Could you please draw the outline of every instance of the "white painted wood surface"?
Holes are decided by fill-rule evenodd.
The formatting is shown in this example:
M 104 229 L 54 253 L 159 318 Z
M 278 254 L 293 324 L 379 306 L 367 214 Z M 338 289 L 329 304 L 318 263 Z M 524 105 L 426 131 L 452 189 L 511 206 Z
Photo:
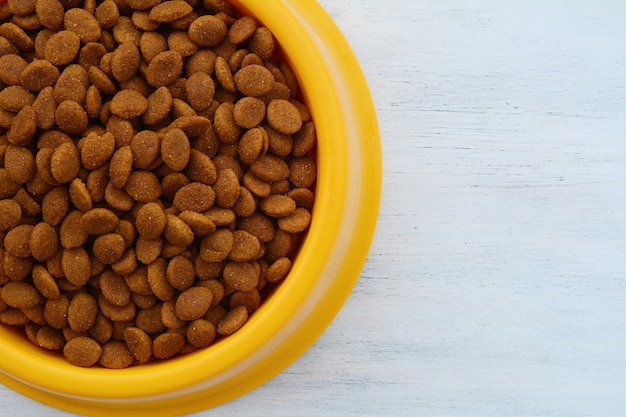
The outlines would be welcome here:
M 237 400 L 193 416 L 337 416 L 464 416 L 617 416 L 626 413 L 626 65 L 626 4 L 621 0 L 341 0 L 320 0 L 352 45 L 369 82 L 378 113 L 384 156 L 383 191 L 378 229 L 366 264 L 351 297 L 327 331 L 296 363 L 262 387 Z M 0 416 L 66 417 L 72 414 L 51 409 L 0 386 Z

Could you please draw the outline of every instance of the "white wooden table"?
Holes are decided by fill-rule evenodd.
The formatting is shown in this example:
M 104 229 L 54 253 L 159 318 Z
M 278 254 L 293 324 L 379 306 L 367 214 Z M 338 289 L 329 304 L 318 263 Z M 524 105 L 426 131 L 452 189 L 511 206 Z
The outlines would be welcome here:
M 351 297 L 327 331 L 297 362 L 267 384 L 237 400 L 194 416 L 348 417 L 353 416 L 484 416 L 617 416 L 626 413 L 626 65 L 626 4 L 621 0 L 342 0 L 319 0 L 346 35 L 362 64 L 378 111 L 384 157 L 383 191 L 378 229 L 366 264 Z M 66 417 L 71 414 L 46 407 L 0 386 L 0 416 Z

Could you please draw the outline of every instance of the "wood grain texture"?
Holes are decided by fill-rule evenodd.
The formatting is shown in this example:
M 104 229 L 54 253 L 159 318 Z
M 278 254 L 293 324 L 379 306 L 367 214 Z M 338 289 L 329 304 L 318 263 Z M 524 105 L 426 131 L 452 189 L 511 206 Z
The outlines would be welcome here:
M 296 363 L 262 387 L 234 401 L 194 416 L 420 416 L 437 417 L 460 416 L 617 416 L 626 411 L 626 260 L 626 5 L 620 0 L 531 0 L 522 2 L 490 0 L 319 0 L 351 43 L 370 85 L 379 118 L 384 161 L 383 190 L 378 228 L 368 259 L 352 295 L 328 330 Z M 0 415 L 65 417 L 71 414 L 45 407 L 0 386 Z

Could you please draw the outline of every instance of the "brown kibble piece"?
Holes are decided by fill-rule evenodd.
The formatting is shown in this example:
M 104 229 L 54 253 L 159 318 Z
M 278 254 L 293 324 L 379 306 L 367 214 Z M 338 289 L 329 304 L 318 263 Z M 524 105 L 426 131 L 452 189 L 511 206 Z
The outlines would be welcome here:
M 88 122 L 87 114 L 84 108 L 77 102 L 70 100 L 66 100 L 59 104 L 55 112 L 55 121 L 60 129 L 70 134 L 78 134 L 83 132 L 87 128 Z
M 155 358 L 160 359 L 165 359 L 175 355 L 180 352 L 183 347 L 185 343 L 185 339 L 183 335 L 179 333 L 162 333 L 153 340 L 152 350 Z
M 44 27 L 53 31 L 57 31 L 61 29 L 63 23 L 64 9 L 62 4 L 57 0 L 36 0 L 35 12 L 39 20 Z
M 68 362 L 74 365 L 84 367 L 90 367 L 98 362 L 102 353 L 102 347 L 97 341 L 89 337 L 79 336 L 68 341 L 63 348 L 63 353 Z
M 39 292 L 45 297 L 49 299 L 57 299 L 60 295 L 60 291 L 58 286 L 54 278 L 44 266 L 38 264 L 33 266 L 32 273 L 33 283 Z
M 168 88 L 164 86 L 161 86 L 154 91 L 147 99 L 148 105 L 146 110 L 142 116 L 142 122 L 148 125 L 153 125 L 163 120 L 168 114 L 172 105 L 172 97 Z
M 289 180 L 296 187 L 303 188 L 307 188 L 312 186 L 316 179 L 317 169 L 315 161 L 311 158 L 307 156 L 294 158 L 289 164 L 289 173 L 290 171 Z
M 15 145 L 25 145 L 29 143 L 35 134 L 37 127 L 37 116 L 33 108 L 29 105 L 24 105 L 17 114 L 6 135 L 7 141 Z M 12 87 L 8 87 L 3 91 L 5 91 Z M 15 98 L 19 101 L 19 96 Z
M 185 222 L 177 216 L 169 214 L 165 216 L 167 220 L 164 232 L 164 236 L 172 245 L 180 247 L 186 247 L 193 242 L 195 236 L 194 236 L 193 232 Z
M 185 85 L 186 94 L 190 105 L 196 110 L 199 111 L 206 110 L 211 102 L 215 92 L 215 83 L 209 74 L 200 71 L 189 76 Z
M 182 211 L 188 210 L 198 212 L 203 212 L 207 210 L 212 206 L 215 199 L 215 192 L 211 186 L 197 182 L 192 182 L 192 183 L 185 185 L 176 192 L 173 203 L 175 207 Z
M 235 44 L 239 44 L 245 42 L 256 30 L 258 25 L 256 19 L 250 16 L 242 16 L 230 27 L 228 37 L 230 42 Z
M 111 68 L 111 72 L 114 78 L 119 82 L 125 82 L 131 79 L 135 75 L 139 68 L 140 64 L 140 57 L 139 50 L 133 42 L 127 41 L 119 46 L 112 55 Z
M 221 335 L 230 335 L 237 331 L 244 325 L 248 318 L 248 312 L 245 306 L 239 306 L 228 312 L 223 318 L 222 318 L 217 327 L 217 333 Z
M 132 364 L 134 357 L 124 342 L 115 340 L 111 340 L 102 345 L 102 351 L 99 362 L 103 367 L 113 369 L 121 369 L 129 367 Z
M 189 321 L 198 319 L 202 317 L 211 305 L 213 295 L 210 289 L 203 287 L 192 287 L 183 291 L 176 300 L 175 307 L 175 312 L 178 318 L 185 321 Z
M 231 261 L 226 263 L 224 268 L 223 275 L 225 282 L 233 288 L 240 291 L 250 291 L 256 287 L 260 278 L 258 269 L 250 262 L 239 262 Z
M 105 208 L 97 207 L 83 214 L 80 220 L 80 224 L 85 232 L 92 235 L 102 235 L 114 231 L 119 223 L 119 218 L 111 211 Z
M 4 238 L 4 247 L 6 252 L 14 256 L 23 258 L 31 256 L 30 247 L 29 245 L 30 239 L 34 226 L 27 224 L 21 224 L 10 230 L 6 234 Z
M 55 66 L 59 66 L 66 65 L 72 62 L 79 52 L 80 46 L 80 38 L 78 34 L 69 30 L 63 30 L 54 34 L 53 34 L 46 44 L 45 53 L 45 59 Z
M 20 222 L 22 215 L 22 211 L 20 205 L 12 199 L 5 199 L 0 201 L 0 230 L 6 231 L 11 229 L 15 227 Z
M 195 235 L 200 237 L 205 236 L 211 233 L 216 230 L 216 227 L 212 220 L 205 215 L 201 213 L 189 210 L 185 210 L 179 214 L 179 217 L 188 225 Z
M 153 201 L 142 206 L 137 213 L 136 220 L 136 224 L 137 232 L 145 239 L 155 239 L 161 236 L 165 227 L 166 222 L 166 218 L 165 214 L 160 206 Z
M 63 25 L 66 30 L 70 30 L 77 34 L 81 42 L 84 44 L 91 42 L 95 42 L 99 40 L 101 36 L 101 28 L 93 14 L 83 8 L 74 7 L 66 11 L 63 18 Z
M 152 86 L 157 87 L 166 86 L 178 79 L 183 69 L 182 57 L 178 51 L 164 51 L 155 56 L 148 65 L 146 76 L 146 81 Z
M 296 210 L 291 214 L 285 217 L 278 219 L 277 223 L 279 228 L 289 233 L 297 233 L 301 232 L 306 229 L 309 225 L 311 220 L 311 214 L 307 209 L 303 208 L 296 208 Z
M 52 226 L 57 226 L 64 219 L 69 208 L 69 192 L 65 186 L 59 186 L 50 190 L 44 197 L 42 201 L 42 216 L 43 220 Z
M 184 256 L 180 255 L 171 259 L 168 264 L 166 270 L 166 276 L 170 285 L 178 290 L 185 290 L 191 287 L 195 278 L 195 271 L 192 262 Z
M 287 196 L 283 195 L 274 194 L 260 200 L 259 208 L 266 214 L 271 217 L 284 217 L 292 213 L 296 208 L 296 204 L 294 200 Z
M 274 78 L 271 72 L 266 68 L 260 65 L 252 64 L 244 67 L 235 73 L 234 80 L 238 91 L 240 91 L 244 96 L 260 97 L 270 92 L 274 82 Z
M 26 282 L 7 282 L 2 288 L 0 295 L 3 301 L 8 305 L 12 307 L 24 309 L 25 308 L 29 308 L 35 306 L 39 301 L 39 293 L 34 286 Z
M 157 177 L 152 171 L 140 170 L 138 171 L 133 171 L 129 176 L 124 189 L 134 200 L 141 202 L 149 202 L 154 200 L 161 195 L 162 189 L 159 181 Z
M 228 30 L 226 24 L 220 19 L 211 15 L 206 15 L 199 17 L 192 22 L 189 28 L 189 36 L 193 42 L 203 47 L 210 47 L 219 44 L 226 37 Z
M 263 101 L 255 97 L 243 97 L 234 104 L 233 111 L 234 122 L 239 126 L 246 129 L 251 129 L 258 126 L 264 119 L 266 114 L 266 107 Z
M 98 310 L 98 306 L 94 297 L 86 293 L 77 293 L 72 299 L 69 304 L 68 311 L 68 323 L 72 330 L 79 332 L 83 332 L 88 330 L 94 324 Z
M 67 248 L 63 249 L 61 264 L 65 278 L 72 284 L 76 286 L 81 286 L 86 284 L 90 277 L 91 264 L 88 252 L 82 247 L 76 248 Z
M 59 239 L 55 230 L 52 226 L 44 222 L 40 222 L 33 227 L 29 240 L 29 249 L 32 256 L 39 261 L 44 261 L 52 257 L 57 251 L 59 243 Z
M 35 159 L 31 150 L 25 147 L 10 144 L 5 148 L 4 161 L 4 167 L 12 181 L 22 184 L 27 183 L 33 176 L 36 170 Z
M 0 81 L 7 85 L 19 85 L 21 82 L 20 76 L 28 64 L 21 56 L 13 54 L 9 54 L 0 56 Z
M 257 255 L 261 249 L 260 242 L 257 237 L 244 230 L 236 230 L 232 232 L 233 234 L 233 245 L 228 256 L 229 259 L 237 262 L 243 262 L 253 260 Z
M 145 331 L 137 327 L 129 327 L 124 330 L 124 340 L 129 350 L 138 362 L 143 363 L 148 361 L 152 355 L 152 340 Z
M 123 237 L 116 233 L 109 233 L 98 236 L 94 241 L 92 249 L 93 253 L 97 260 L 106 265 L 112 264 L 118 261 L 124 253 L 125 249 L 125 245 Z
M 148 102 L 146 98 L 140 93 L 134 90 L 126 89 L 127 90 L 122 90 L 115 94 L 112 100 L 110 109 L 112 114 L 116 115 L 124 119 L 131 119 L 139 117 L 147 110 Z
M 275 99 L 270 102 L 267 108 L 267 119 L 271 127 L 279 132 L 286 134 L 293 134 L 299 131 L 302 126 L 302 118 L 297 108 L 289 101 L 281 99 Z
M 133 161 L 133 154 L 130 146 L 123 146 L 115 151 L 115 152 L 111 158 L 109 166 L 109 172 L 110 182 L 114 187 L 121 188 L 125 186 L 132 171 Z
M 187 329 L 186 334 L 187 339 L 190 343 L 196 347 L 200 348 L 208 346 L 215 340 L 216 336 L 216 330 L 214 325 L 210 321 L 203 319 L 199 319 L 192 322 Z
M 174 171 L 182 171 L 186 166 L 189 160 L 190 154 L 190 144 L 189 140 L 183 131 L 177 128 L 172 128 L 162 135 L 161 142 L 161 157 L 163 161 L 168 167 Z

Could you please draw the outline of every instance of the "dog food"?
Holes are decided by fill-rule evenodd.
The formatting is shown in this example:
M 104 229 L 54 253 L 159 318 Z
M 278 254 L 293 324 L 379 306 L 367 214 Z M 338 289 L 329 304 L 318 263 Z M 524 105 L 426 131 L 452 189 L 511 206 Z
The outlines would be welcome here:
M 114 0 L 94 1 L 35 0 L 0 2 L 0 323 L 24 328 L 25 337 L 43 349 L 61 352 L 70 364 L 118 369 L 165 359 L 208 346 L 240 329 L 259 307 L 271 289 L 287 277 L 300 241 L 310 224 L 317 168 L 313 155 L 316 136 L 311 114 L 300 99 L 296 76 L 286 64 L 276 59 L 277 44 L 271 32 L 253 17 L 240 15 L 225 1 L 159 0 Z

